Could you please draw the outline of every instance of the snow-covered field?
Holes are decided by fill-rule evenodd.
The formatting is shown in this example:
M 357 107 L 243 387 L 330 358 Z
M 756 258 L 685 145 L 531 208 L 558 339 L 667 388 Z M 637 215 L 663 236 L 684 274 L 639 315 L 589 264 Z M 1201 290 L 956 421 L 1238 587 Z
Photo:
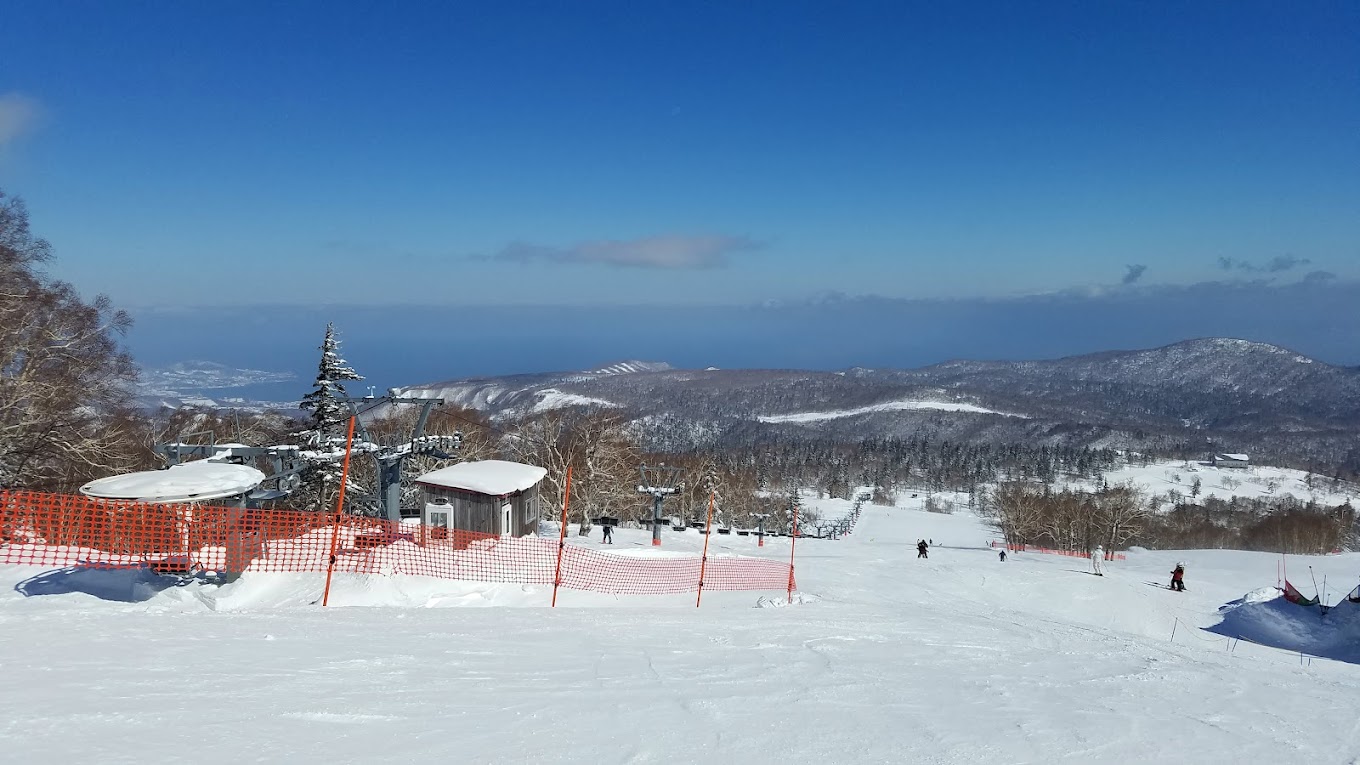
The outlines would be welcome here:
M 1133 552 L 1099 579 L 1082 560 L 1020 553 L 1003 564 L 988 545 L 993 534 L 971 514 L 926 514 L 910 499 L 906 508 L 867 506 L 857 529 L 848 539 L 798 541 L 799 597 L 786 606 L 778 593 L 706 593 L 700 610 L 689 596 L 630 598 L 566 591 L 551 611 L 546 588 L 348 576 L 336 582 L 330 609 L 314 605 L 323 584 L 317 576 L 249 575 L 228 586 L 163 587 L 125 572 L 48 572 L 14 566 L 0 571 L 0 748 L 6 762 L 242 762 L 919 763 L 1190 762 L 1354 763 L 1360 751 L 1352 703 L 1360 689 L 1360 665 L 1304 656 L 1288 648 L 1360 662 L 1347 610 L 1325 622 L 1316 611 L 1247 593 L 1275 584 L 1278 556 L 1228 551 Z M 1309 569 L 1337 598 L 1355 585 L 1360 554 L 1288 559 L 1291 581 L 1312 595 Z M 787 556 L 790 541 L 714 535 L 713 543 L 727 551 Z M 703 537 L 692 531 L 667 534 L 664 552 L 694 551 Z M 622 530 L 614 550 L 650 555 L 644 533 Z M 1166 591 L 1167 572 L 1178 559 L 1188 563 L 1187 593 Z M 916 539 L 934 538 L 930 560 L 916 560 Z M 829 518 L 844 513 L 839 500 L 813 503 Z M 1211 629 L 1276 645 L 1235 642 Z
M 1164 497 L 1170 492 L 1178 492 L 1186 502 L 1213 497 L 1226 500 L 1234 496 L 1255 499 L 1268 499 L 1291 495 L 1304 502 L 1312 501 L 1321 506 L 1335 506 L 1360 499 L 1355 486 L 1344 482 L 1334 484 L 1330 478 L 1293 469 L 1259 465 L 1243 468 L 1216 467 L 1203 462 L 1157 461 L 1145 466 L 1130 463 L 1105 474 L 1105 481 L 1111 485 L 1131 483 L 1140 488 L 1150 497 Z M 1074 488 L 1090 490 L 1096 488 L 1089 480 L 1071 483 Z M 1200 484 L 1198 497 L 1192 497 L 1193 485 L 1198 477 Z
M 787 414 L 758 416 L 758 421 L 766 423 L 806 423 L 851 417 L 878 412 L 928 410 L 991 414 L 1013 417 L 1026 418 L 1022 415 L 1002 412 L 963 402 L 926 400 L 902 400 L 876 404 L 850 409 L 816 412 L 803 412 Z

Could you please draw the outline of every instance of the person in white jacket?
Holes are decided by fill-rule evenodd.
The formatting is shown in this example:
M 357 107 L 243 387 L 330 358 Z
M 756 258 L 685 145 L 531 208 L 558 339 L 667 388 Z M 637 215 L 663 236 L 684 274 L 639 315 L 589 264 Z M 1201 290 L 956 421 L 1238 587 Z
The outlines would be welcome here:
M 1098 576 L 1103 576 L 1104 551 L 1102 545 L 1097 545 L 1095 549 L 1091 552 L 1091 564 L 1094 574 Z

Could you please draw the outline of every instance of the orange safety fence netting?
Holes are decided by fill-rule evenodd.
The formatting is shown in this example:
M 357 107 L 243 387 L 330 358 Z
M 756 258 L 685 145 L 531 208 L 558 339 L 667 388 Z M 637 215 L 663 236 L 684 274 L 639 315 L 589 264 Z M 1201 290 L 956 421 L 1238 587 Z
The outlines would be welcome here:
M 383 575 L 400 574 L 479 582 L 553 585 L 559 541 L 536 537 L 513 538 L 374 518 L 331 514 L 281 509 L 253 509 L 193 504 L 160 504 L 102 500 L 81 496 L 9 491 L 0 493 L 0 563 L 50 567 L 151 568 L 160 571 L 214 570 L 231 572 L 324 573 L 328 567 L 333 534 L 337 536 L 335 572 Z M 700 557 L 692 554 L 663 557 L 618 555 L 568 544 L 562 562 L 561 587 L 614 594 L 658 595 L 694 592 L 700 579 Z M 709 556 L 703 588 L 721 590 L 785 590 L 791 580 L 789 563 L 756 557 Z

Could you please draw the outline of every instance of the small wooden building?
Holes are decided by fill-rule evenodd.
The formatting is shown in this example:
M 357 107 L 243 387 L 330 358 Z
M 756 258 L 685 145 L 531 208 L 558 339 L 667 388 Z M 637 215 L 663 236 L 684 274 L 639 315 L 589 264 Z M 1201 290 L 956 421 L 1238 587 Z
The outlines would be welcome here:
M 540 516 L 539 485 L 547 473 L 546 469 L 521 463 L 497 460 L 485 460 L 460 463 L 421 475 L 416 480 L 423 494 L 422 525 L 429 527 L 468 531 L 490 535 L 515 537 L 536 534 Z

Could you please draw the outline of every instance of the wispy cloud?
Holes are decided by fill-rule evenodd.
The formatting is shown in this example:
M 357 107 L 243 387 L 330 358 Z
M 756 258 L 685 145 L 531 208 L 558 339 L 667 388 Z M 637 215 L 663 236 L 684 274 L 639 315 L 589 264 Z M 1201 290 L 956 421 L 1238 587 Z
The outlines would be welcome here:
M 1122 285 L 1132 285 L 1139 281 L 1147 270 L 1147 266 L 1143 264 L 1130 264 L 1126 266 L 1126 272 L 1121 281 Z
M 520 242 L 510 244 L 490 259 L 517 262 L 546 261 L 567 264 L 600 264 L 618 267 L 665 269 L 704 269 L 726 266 L 730 255 L 760 249 L 760 244 L 746 237 L 718 235 L 674 235 L 625 240 L 606 240 L 586 242 L 567 247 L 544 246 Z
M 1218 262 L 1220 269 L 1227 271 L 1238 271 L 1258 273 L 1279 273 L 1289 271 L 1300 266 L 1310 265 L 1311 261 L 1306 258 L 1302 258 L 1292 255 L 1281 255 L 1272 258 L 1260 264 L 1253 263 L 1247 260 L 1228 257 L 1219 257 Z
M 42 115 L 42 109 L 38 102 L 33 99 L 16 92 L 12 92 L 0 95 L 0 151 L 23 135 L 32 131 L 36 126 Z

